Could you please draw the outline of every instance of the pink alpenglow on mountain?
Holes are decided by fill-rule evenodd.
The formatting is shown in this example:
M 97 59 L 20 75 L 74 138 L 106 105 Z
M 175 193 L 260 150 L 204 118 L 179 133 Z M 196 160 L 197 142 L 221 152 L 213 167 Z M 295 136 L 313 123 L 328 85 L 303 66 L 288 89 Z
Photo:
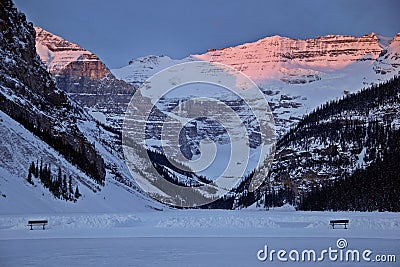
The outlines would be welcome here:
M 258 41 L 228 48 L 213 50 L 201 55 L 195 55 L 194 57 L 201 60 L 226 64 L 238 69 L 257 81 L 276 79 L 281 79 L 285 76 L 311 75 L 315 75 L 319 72 L 329 72 L 344 68 L 353 63 L 362 61 L 373 62 L 378 58 L 383 49 L 381 46 L 379 37 L 374 33 L 359 37 L 336 35 L 329 35 L 313 39 L 301 40 L 296 40 L 278 36 L 267 37 Z
M 36 50 L 42 60 L 50 73 L 54 75 L 61 74 L 65 74 L 73 76 L 78 76 L 89 77 L 95 79 L 101 79 L 111 74 L 108 69 L 100 60 L 96 55 L 74 43 L 70 42 L 39 27 L 35 27 L 36 33 Z

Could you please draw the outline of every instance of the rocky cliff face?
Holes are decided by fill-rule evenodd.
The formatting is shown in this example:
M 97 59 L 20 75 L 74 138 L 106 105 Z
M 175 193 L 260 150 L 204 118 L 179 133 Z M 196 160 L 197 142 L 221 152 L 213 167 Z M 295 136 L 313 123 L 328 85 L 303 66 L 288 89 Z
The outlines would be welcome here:
M 91 112 L 94 117 L 102 122 L 118 128 L 122 123 L 122 116 L 130 99 L 134 92 L 134 87 L 122 81 L 116 79 L 96 55 L 71 42 L 67 41 L 60 37 L 46 31 L 39 27 L 35 27 L 36 33 L 36 50 L 49 72 L 55 76 L 58 87 L 66 92 L 73 99 Z
M 202 55 L 195 55 L 196 58 L 212 62 L 218 62 L 232 66 L 243 72 L 255 80 L 258 81 L 277 78 L 284 79 L 288 76 L 300 76 L 317 75 L 311 70 L 318 71 L 330 71 L 342 68 L 352 63 L 360 61 L 368 61 L 372 62 L 377 59 L 382 49 L 379 44 L 379 40 L 376 34 L 373 33 L 359 37 L 336 35 L 329 35 L 313 39 L 301 40 L 296 40 L 278 36 L 267 37 L 256 42 L 241 45 L 234 47 L 210 51 Z M 300 68 L 305 69 L 303 74 L 299 72 Z M 297 69 L 293 70 L 293 65 L 297 65 Z M 305 71 L 308 68 L 309 72 Z M 287 79 L 288 82 L 292 81 Z
M 0 80 L 0 109 L 9 116 L 23 125 L 28 129 L 61 153 L 66 159 L 75 164 L 99 183 L 103 183 L 105 176 L 104 161 L 78 128 L 76 122 L 81 119 L 85 119 L 85 115 L 82 110 L 71 102 L 65 93 L 57 88 L 54 81 L 43 65 L 36 53 L 35 44 L 35 31 L 31 23 L 27 22 L 24 14 L 18 12 L 10 0 L 6 0 L 0 3 Z

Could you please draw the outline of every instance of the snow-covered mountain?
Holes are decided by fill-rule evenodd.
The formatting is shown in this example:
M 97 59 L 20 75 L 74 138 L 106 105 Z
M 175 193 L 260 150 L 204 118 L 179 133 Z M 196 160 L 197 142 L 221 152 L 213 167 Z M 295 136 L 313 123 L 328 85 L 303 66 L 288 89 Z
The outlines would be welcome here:
M 116 79 L 106 66 L 96 55 L 74 43 L 68 41 L 39 27 L 35 27 L 36 35 L 36 50 L 47 69 L 55 78 L 57 86 L 68 94 L 70 98 L 77 102 L 99 121 L 117 128 L 122 124 L 122 114 L 124 113 L 127 105 L 134 92 L 134 87 L 120 80 Z
M 374 32 L 360 37 L 337 35 L 329 35 L 313 39 L 299 40 L 278 36 L 266 37 L 255 42 L 243 44 L 238 46 L 219 49 L 210 49 L 205 54 L 195 55 L 179 60 L 175 60 L 165 56 L 149 56 L 130 60 L 128 66 L 112 70 L 114 74 L 130 83 L 142 83 L 149 77 L 161 70 L 172 65 L 195 60 L 202 60 L 210 62 L 217 62 L 231 66 L 243 72 L 255 81 L 260 84 L 270 80 L 281 80 L 290 84 L 300 84 L 320 80 L 318 73 L 329 73 L 346 67 L 354 63 L 367 61 L 369 64 L 373 63 L 376 67 L 382 62 L 392 67 L 387 72 L 396 74 L 400 50 L 399 42 L 400 33 L 392 38 L 380 36 Z
M 243 72 L 255 81 L 263 91 L 269 101 L 275 116 L 277 132 L 279 137 L 306 114 L 325 102 L 342 96 L 348 93 L 355 92 L 366 86 L 379 83 L 399 74 L 400 52 L 400 34 L 391 39 L 373 33 L 359 37 L 336 35 L 330 35 L 304 40 L 296 40 L 279 36 L 267 37 L 252 43 L 221 49 L 211 49 L 205 54 L 190 56 L 181 60 L 174 60 L 164 56 L 152 56 L 130 60 L 128 66 L 118 69 L 111 70 L 116 77 L 135 85 L 140 84 L 148 78 L 164 68 L 175 64 L 197 60 L 222 63 L 233 67 Z
M 195 58 L 190 56 L 186 58 L 180 60 L 172 59 L 169 57 L 164 55 L 162 56 L 151 55 L 144 57 L 136 58 L 129 61 L 129 65 L 118 69 L 110 70 L 116 77 L 136 86 L 142 85 L 148 78 L 157 73 L 168 67 L 178 64 L 197 60 Z
M 279 36 L 267 37 L 256 42 L 223 49 L 212 49 L 201 55 L 193 55 L 181 60 L 174 60 L 164 56 L 160 57 L 152 56 L 131 60 L 128 66 L 112 71 L 115 76 L 138 86 L 151 76 L 171 65 L 199 60 L 225 64 L 233 67 L 247 75 L 257 83 L 268 100 L 274 115 L 278 138 L 283 138 L 289 129 L 302 122 L 304 116 L 323 104 L 358 91 L 363 88 L 381 83 L 399 74 L 400 53 L 399 34 L 392 38 L 388 38 L 373 33 L 359 37 L 332 35 L 305 40 L 295 40 Z M 306 191 L 316 184 L 321 183 L 324 177 L 336 178 L 341 177 L 343 167 L 349 175 L 357 169 L 367 167 L 371 162 L 362 165 L 360 161 L 364 158 L 364 153 L 370 153 L 368 147 L 367 152 L 360 148 L 354 149 L 355 146 L 362 146 L 360 136 L 348 143 L 339 154 L 343 166 L 339 168 L 336 163 L 315 165 L 309 163 L 318 160 L 324 161 L 334 147 L 316 142 L 305 147 L 301 145 L 311 138 L 318 138 L 316 134 L 295 141 L 295 147 L 278 147 L 277 158 L 270 173 L 269 180 L 279 190 L 289 185 L 296 192 L 301 189 Z M 185 151 L 189 151 L 189 159 L 196 150 L 196 140 L 193 136 L 203 131 L 213 133 L 216 138 L 223 139 L 224 135 L 215 127 L 209 129 L 198 124 L 191 128 L 190 133 L 183 137 L 184 142 L 191 143 L 189 148 L 183 147 Z M 224 206 L 229 202 L 234 206 L 246 206 L 246 200 L 251 204 L 251 194 L 243 198 L 247 193 L 245 189 L 244 193 L 234 194 L 223 203 L 214 204 Z M 363 120 L 378 120 L 387 115 L 380 106 L 375 112 L 382 111 L 381 117 L 363 118 Z M 243 112 L 239 103 L 235 103 L 238 113 Z M 171 98 L 168 103 L 172 105 L 178 100 Z M 391 110 L 392 104 L 385 106 L 385 110 Z M 157 139 L 154 133 L 149 139 Z M 265 192 L 266 196 L 271 188 L 267 188 Z M 161 114 L 156 121 L 162 120 Z M 161 98 L 161 103 L 166 101 Z
M 142 195 L 135 184 L 122 158 L 119 135 L 111 132 L 100 125 L 75 102 L 59 89 L 36 53 L 35 44 L 35 31 L 31 23 L 27 22 L 25 16 L 14 7 L 10 0 L 0 2 L 0 69 L 0 155 L 0 212 L 8 214 L 30 212 L 51 212 L 95 210 L 101 211 L 146 209 L 145 205 L 158 205 Z M 56 183 L 58 171 L 60 176 L 71 177 L 71 187 L 78 187 L 81 196 L 69 199 L 75 201 L 66 202 L 67 198 L 54 192 L 61 189 L 61 184 Z M 44 181 L 44 175 L 28 178 L 28 170 L 32 162 L 38 167 L 49 172 L 50 179 Z
M 26 77 L 49 77 L 37 60 L 25 60 L 25 45 L 19 50 L 17 42 L 12 56 L 5 53 L 3 63 L 15 66 L 7 69 L 17 73 L 16 67 L 26 64 L 34 70 L 21 71 L 22 85 L 12 83 L 19 79 L 13 76 L 7 77 L 3 95 L 8 99 L 4 108 L 4 115 L 13 118 L 29 118 L 28 123 L 39 121 L 32 128 L 44 125 L 57 136 L 73 127 L 73 133 L 83 137 L 82 142 L 90 148 L 89 158 L 99 153 L 102 163 L 100 185 L 104 180 L 120 185 L 137 195 L 137 188 L 124 164 L 119 139 L 119 132 L 95 122 L 88 116 L 87 111 L 100 122 L 120 129 L 126 107 L 136 88 L 151 76 L 167 67 L 180 63 L 195 61 L 203 61 L 221 63 L 234 67 L 250 77 L 258 84 L 269 103 L 273 112 L 278 137 L 282 137 L 292 127 L 302 120 L 304 116 L 325 102 L 359 90 L 364 87 L 379 83 L 399 74 L 400 34 L 391 39 L 374 33 L 358 37 L 333 35 L 304 40 L 295 40 L 278 36 L 267 37 L 256 42 L 220 49 L 210 49 L 207 53 L 200 55 L 192 55 L 178 61 L 165 56 L 150 56 L 131 60 L 128 66 L 110 71 L 97 56 L 76 44 L 67 41 L 36 26 L 36 50 L 47 69 L 54 75 L 55 79 L 45 78 L 40 82 Z M 199 140 L 205 137 L 198 133 L 207 134 L 220 145 L 226 144 L 225 132 L 204 120 L 188 124 L 183 135 L 179 137 L 183 143 L 181 149 L 189 159 L 198 156 Z M 27 104 L 30 109 L 57 118 L 53 127 L 52 120 L 38 119 L 27 112 L 18 115 L 21 109 L 14 104 Z M 47 88 L 47 101 L 44 105 L 34 92 L 32 98 L 25 92 L 24 84 L 36 88 Z M 140 164 L 134 175 L 141 175 L 152 164 L 142 159 L 140 152 L 134 156 Z M 161 99 L 157 108 L 161 110 L 180 101 L 173 96 L 168 99 Z M 236 111 L 246 117 L 246 110 L 239 101 L 229 101 Z M 152 147 L 152 140 L 158 137 L 158 131 L 147 131 L 147 145 Z M 161 166 L 166 173 L 179 176 L 174 170 Z M 155 111 L 154 116 L 155 124 L 164 115 Z M 26 62 L 13 59 L 18 52 Z M 257 149 L 258 143 L 253 140 L 248 146 Z M 67 95 L 55 88 L 54 81 L 59 89 L 66 91 Z M 67 140 L 72 143 L 76 140 L 68 136 Z M 21 37 L 19 46 L 26 42 Z M 31 108 L 29 101 L 35 100 Z M 70 101 L 69 97 L 79 104 Z

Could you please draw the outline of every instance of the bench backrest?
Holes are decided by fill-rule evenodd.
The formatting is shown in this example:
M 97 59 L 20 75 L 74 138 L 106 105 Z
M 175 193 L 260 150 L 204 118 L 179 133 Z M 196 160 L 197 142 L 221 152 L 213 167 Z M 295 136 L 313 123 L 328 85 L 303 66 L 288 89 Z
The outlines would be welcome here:
M 28 221 L 28 224 L 46 224 L 49 222 L 46 220 L 32 220 Z
M 330 223 L 349 223 L 349 220 L 331 220 Z

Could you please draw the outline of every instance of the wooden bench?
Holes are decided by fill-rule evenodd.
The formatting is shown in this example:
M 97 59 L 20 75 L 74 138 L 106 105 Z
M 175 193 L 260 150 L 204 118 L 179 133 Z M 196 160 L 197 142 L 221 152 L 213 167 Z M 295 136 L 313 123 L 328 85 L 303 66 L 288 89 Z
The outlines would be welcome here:
M 49 224 L 48 223 L 48 221 L 46 220 L 29 220 L 28 222 L 28 226 L 30 226 L 30 230 L 33 230 L 33 226 L 36 225 L 42 225 L 44 231 L 45 229 L 45 225 Z
M 330 220 L 330 226 L 331 224 L 334 230 L 335 228 L 335 224 L 338 225 L 344 225 L 344 229 L 347 229 L 347 225 L 349 224 L 349 220 Z

